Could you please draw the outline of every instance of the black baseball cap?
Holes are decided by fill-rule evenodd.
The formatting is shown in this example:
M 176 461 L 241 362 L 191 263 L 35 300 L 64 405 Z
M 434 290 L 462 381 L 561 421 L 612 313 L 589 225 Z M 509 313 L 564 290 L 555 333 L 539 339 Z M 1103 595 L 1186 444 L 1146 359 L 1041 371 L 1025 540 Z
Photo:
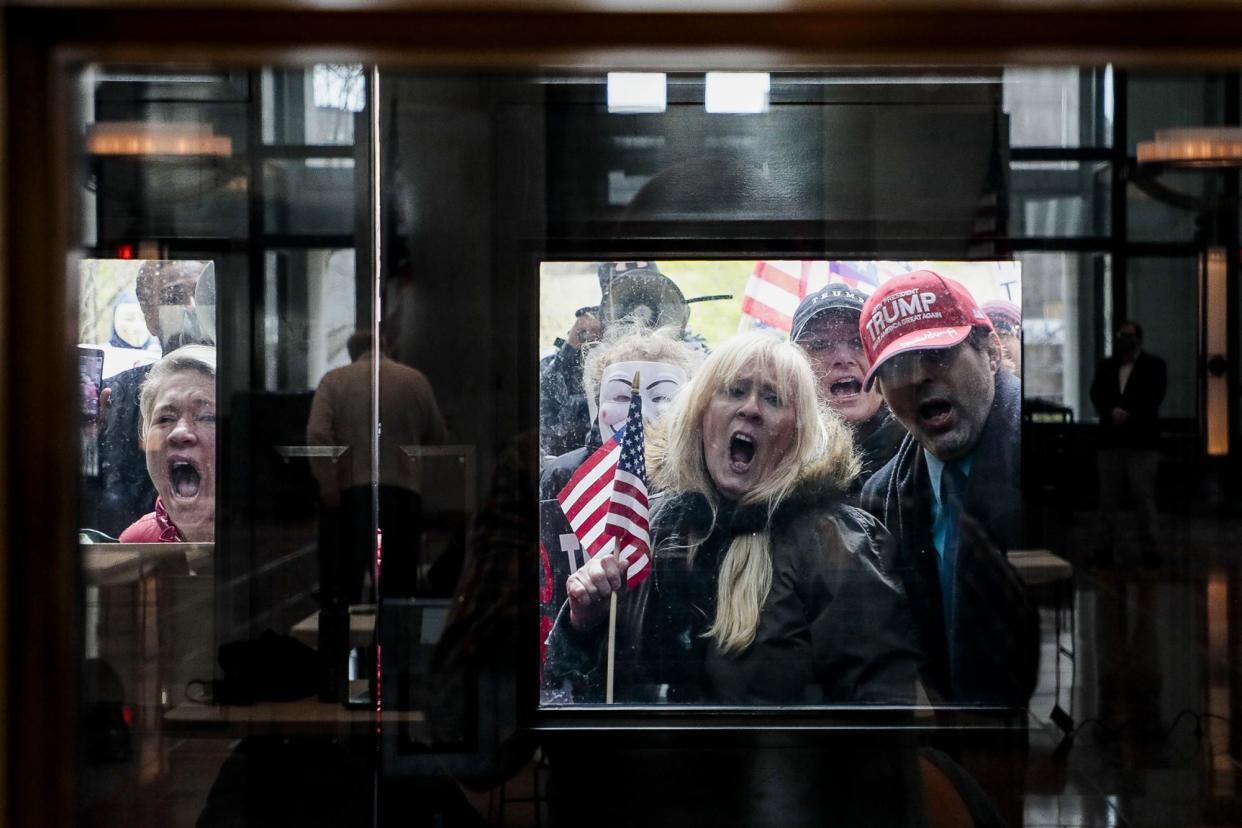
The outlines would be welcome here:
M 805 297 L 794 312 L 791 335 L 791 339 L 796 341 L 813 318 L 826 311 L 837 309 L 844 309 L 860 315 L 868 296 L 860 291 L 839 283 L 828 285 L 822 289 Z

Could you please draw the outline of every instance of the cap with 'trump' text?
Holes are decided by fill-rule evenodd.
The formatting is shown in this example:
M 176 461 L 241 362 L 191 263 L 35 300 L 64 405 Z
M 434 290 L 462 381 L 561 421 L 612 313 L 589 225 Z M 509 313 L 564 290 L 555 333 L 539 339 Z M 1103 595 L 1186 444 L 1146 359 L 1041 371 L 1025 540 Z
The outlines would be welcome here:
M 895 277 L 886 282 L 870 296 L 861 313 L 859 324 L 860 335 L 871 366 L 864 380 L 864 388 L 869 389 L 879 368 L 893 357 L 910 351 L 951 348 L 965 340 L 974 326 L 982 326 L 992 330 L 992 324 L 968 290 L 961 284 L 928 270 L 921 270 Z

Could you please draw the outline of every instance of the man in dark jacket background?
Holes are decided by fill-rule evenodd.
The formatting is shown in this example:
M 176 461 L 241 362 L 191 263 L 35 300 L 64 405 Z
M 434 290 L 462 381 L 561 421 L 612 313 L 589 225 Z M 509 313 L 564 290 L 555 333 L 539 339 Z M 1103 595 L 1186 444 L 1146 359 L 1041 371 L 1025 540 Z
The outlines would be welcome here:
M 883 521 L 898 542 L 892 566 L 905 587 L 926 658 L 922 679 L 933 702 L 1025 707 L 1035 686 L 1039 653 L 1039 618 L 1021 579 L 1004 553 L 1021 545 L 1020 436 L 1021 394 L 1019 380 L 1001 369 L 1001 347 L 989 320 L 964 286 L 927 270 L 893 278 L 870 296 L 860 318 L 860 333 L 872 364 L 864 385 L 877 381 L 891 412 L 909 432 L 894 457 L 869 480 L 862 493 L 863 506 Z
M 1137 322 L 1127 320 L 1118 327 L 1112 356 L 1100 361 L 1093 378 L 1090 396 L 1099 417 L 1099 441 L 1098 462 L 1100 497 L 1096 563 L 1110 566 L 1113 558 L 1113 541 L 1117 533 L 1117 517 L 1121 491 L 1128 481 L 1137 513 L 1143 562 L 1148 565 L 1158 564 L 1155 487 L 1158 462 L 1159 420 L 1158 410 L 1166 394 L 1167 372 L 1164 360 L 1142 350 L 1142 328 Z

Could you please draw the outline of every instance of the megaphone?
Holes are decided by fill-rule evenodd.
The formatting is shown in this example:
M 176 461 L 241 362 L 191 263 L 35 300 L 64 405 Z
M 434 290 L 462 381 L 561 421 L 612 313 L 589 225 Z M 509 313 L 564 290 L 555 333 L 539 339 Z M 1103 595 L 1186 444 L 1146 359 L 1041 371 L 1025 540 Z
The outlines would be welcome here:
M 612 275 L 604 289 L 600 307 L 600 317 L 605 328 L 617 322 L 629 322 L 649 328 L 675 328 L 679 334 L 684 334 L 689 315 L 689 307 L 683 293 L 671 279 L 652 267 L 636 268 Z

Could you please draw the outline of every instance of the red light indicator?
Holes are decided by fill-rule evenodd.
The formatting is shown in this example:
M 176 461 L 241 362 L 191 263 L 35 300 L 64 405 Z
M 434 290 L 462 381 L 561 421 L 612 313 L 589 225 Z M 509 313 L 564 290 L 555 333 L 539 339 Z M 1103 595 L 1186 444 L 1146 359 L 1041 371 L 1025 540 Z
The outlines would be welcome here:
M 117 246 L 117 258 L 125 260 L 129 260 L 134 258 L 134 248 L 132 244 L 125 243 Z

